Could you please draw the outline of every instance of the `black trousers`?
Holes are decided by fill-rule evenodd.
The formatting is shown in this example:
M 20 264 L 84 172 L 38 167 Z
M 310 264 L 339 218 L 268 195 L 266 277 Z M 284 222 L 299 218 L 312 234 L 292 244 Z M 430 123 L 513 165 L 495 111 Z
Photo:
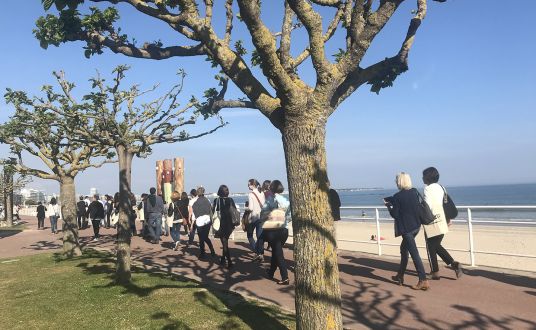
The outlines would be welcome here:
M 209 238 L 209 233 L 211 225 L 209 224 L 208 224 L 203 226 L 197 227 L 197 231 L 199 240 L 200 250 L 200 254 L 201 256 L 205 255 L 205 243 L 207 244 L 212 254 L 216 253 L 215 252 L 211 241 Z
M 92 219 L 92 223 L 94 234 L 94 238 L 98 238 L 99 236 L 99 232 L 101 219 Z
M 106 219 L 105 222 L 106 228 L 109 228 L 110 227 L 111 219 L 111 213 L 107 213 L 106 215 Z
M 38 217 L 38 229 L 44 228 L 44 221 L 45 217 Z
M 288 273 L 286 263 L 283 252 L 283 247 L 288 237 L 288 231 L 287 227 L 282 229 L 268 230 L 263 230 L 261 237 L 271 245 L 272 252 L 271 265 L 269 271 L 269 275 L 273 276 L 275 272 L 278 267 L 281 275 L 281 280 L 285 280 L 288 279 Z
M 79 229 L 83 229 L 85 226 L 86 219 L 85 215 L 81 215 L 77 214 L 77 219 L 78 227 Z
M 437 236 L 431 237 L 426 240 L 430 257 L 432 272 L 436 272 L 440 270 L 439 269 L 437 258 L 438 254 L 444 262 L 449 266 L 454 261 L 452 257 L 448 252 L 441 244 L 444 235 L 439 235 Z

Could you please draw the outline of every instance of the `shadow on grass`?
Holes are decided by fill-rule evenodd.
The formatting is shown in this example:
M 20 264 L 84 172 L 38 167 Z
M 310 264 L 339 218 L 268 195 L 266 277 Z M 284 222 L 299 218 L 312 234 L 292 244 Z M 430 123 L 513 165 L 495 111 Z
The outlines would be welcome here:
M 120 284 L 115 281 L 115 255 L 86 248 L 83 256 L 68 259 L 57 253 L 53 255 L 54 261 L 59 263 L 70 261 L 79 261 L 75 266 L 81 268 L 84 273 L 91 275 L 104 275 L 111 281 L 104 285 L 94 286 L 95 289 L 103 289 L 120 286 L 124 289 L 123 293 L 133 294 L 139 297 L 147 297 L 156 290 L 165 289 L 190 289 L 195 288 L 200 290 L 193 293 L 195 300 L 213 310 L 228 317 L 226 321 L 217 328 L 220 329 L 235 329 L 241 325 L 231 316 L 236 316 L 252 328 L 258 328 L 261 323 L 263 329 L 285 329 L 289 328 L 281 321 L 294 322 L 294 315 L 279 314 L 276 309 L 249 301 L 240 295 L 229 291 L 213 288 L 170 272 L 153 271 L 132 266 L 133 280 L 127 284 Z M 162 329 L 190 329 L 183 321 L 172 318 L 170 314 L 165 312 L 156 312 L 150 317 L 155 320 L 165 320 L 166 324 Z M 136 283 L 135 273 L 142 273 L 152 277 L 181 282 L 176 284 L 161 284 L 150 286 L 141 286 Z M 221 302 L 226 307 L 222 309 Z
M 178 329 L 188 330 L 193 329 L 183 322 L 179 320 L 172 318 L 170 314 L 166 312 L 156 312 L 151 315 L 151 319 L 156 320 L 162 320 L 167 323 L 162 328 L 163 330 L 167 330 Z

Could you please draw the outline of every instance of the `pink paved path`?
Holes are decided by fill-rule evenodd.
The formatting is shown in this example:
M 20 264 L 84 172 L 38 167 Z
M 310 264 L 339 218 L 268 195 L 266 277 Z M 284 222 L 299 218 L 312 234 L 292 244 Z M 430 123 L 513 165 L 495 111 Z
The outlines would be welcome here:
M 509 274 L 482 268 L 467 270 L 461 279 L 456 280 L 451 269 L 441 269 L 442 280 L 432 282 L 432 290 L 425 292 L 415 292 L 407 286 L 400 287 L 391 283 L 390 276 L 396 271 L 398 260 L 377 257 L 353 252 L 339 251 L 339 264 L 345 328 L 356 329 L 364 328 L 415 329 L 536 329 L 536 274 L 525 273 Z M 294 286 L 282 287 L 263 277 L 264 271 L 258 264 L 251 262 L 251 256 L 244 242 L 234 242 L 229 245 L 236 264 L 232 271 L 222 268 L 215 261 L 199 261 L 194 255 L 199 251 L 196 245 L 173 252 L 169 247 L 170 238 L 164 237 L 164 247 L 149 244 L 138 237 L 133 237 L 132 258 L 148 267 L 156 267 L 194 279 L 216 288 L 232 290 L 249 297 L 271 302 L 288 310 L 294 310 Z M 9 258 L 38 253 L 55 251 L 61 247 L 60 234 L 54 235 L 47 230 L 38 232 L 35 219 L 25 218 L 29 229 L 17 233 L 0 231 L 0 258 Z M 81 240 L 85 246 L 113 250 L 114 246 L 113 230 L 102 230 L 103 238 L 98 242 L 91 242 L 92 228 L 81 231 Z M 293 280 L 292 250 L 286 248 L 285 253 L 290 270 L 291 284 Z M 407 284 L 413 284 L 418 280 L 412 271 L 406 278 Z M 215 244 L 218 253 L 222 253 L 219 244 Z

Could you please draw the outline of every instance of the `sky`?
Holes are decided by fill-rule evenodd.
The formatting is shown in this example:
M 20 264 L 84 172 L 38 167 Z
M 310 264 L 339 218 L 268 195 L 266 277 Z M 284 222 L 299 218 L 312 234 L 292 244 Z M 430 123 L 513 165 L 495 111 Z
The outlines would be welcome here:
M 383 89 L 378 96 L 365 85 L 347 99 L 330 118 L 327 127 L 328 174 L 333 187 L 393 187 L 395 174 L 401 171 L 409 172 L 418 186 L 423 168 L 434 166 L 440 171 L 442 183 L 448 186 L 462 186 L 536 182 L 536 80 L 536 63 L 533 57 L 536 52 L 536 22 L 533 18 L 536 2 L 531 0 L 518 1 L 512 8 L 499 1 L 473 0 L 450 0 L 442 4 L 429 1 L 427 16 L 417 34 L 409 59 L 409 70 L 397 78 L 393 87 Z M 37 18 L 45 14 L 40 1 L 3 0 L 0 15 L 0 91 L 8 88 L 24 90 L 33 95 L 39 95 L 41 85 L 54 83 L 53 70 L 64 70 L 68 79 L 76 83 L 78 96 L 89 91 L 88 79 L 98 71 L 106 77 L 116 65 L 127 64 L 131 66 L 126 81 L 148 87 L 160 82 L 155 98 L 178 81 L 175 74 L 182 67 L 188 74 L 182 96 L 185 103 L 194 95 L 201 99 L 204 90 L 215 86 L 214 76 L 218 71 L 210 67 L 203 57 L 179 58 L 157 61 L 128 58 L 108 51 L 88 59 L 84 58 L 82 42 L 69 43 L 43 50 L 32 34 Z M 183 157 L 185 161 L 185 184 L 188 189 L 201 185 L 214 192 L 220 184 L 227 184 L 232 192 L 246 192 L 248 179 L 280 179 L 286 183 L 285 164 L 280 133 L 256 110 L 232 109 L 221 112 L 229 125 L 209 136 L 181 143 L 157 145 L 146 159 L 133 159 L 133 192 L 140 193 L 155 185 L 155 160 Z M 166 46 L 185 42 L 166 25 L 143 16 L 124 5 L 119 5 L 121 30 L 140 42 L 161 40 Z M 363 61 L 364 66 L 397 53 L 416 2 L 407 0 L 375 40 Z M 118 188 L 117 163 L 87 170 L 76 177 L 77 192 L 86 195 L 93 186 L 103 193 L 113 193 Z M 262 17 L 273 32 L 278 31 L 283 9 L 274 5 L 266 8 Z M 30 187 L 55 192 L 60 191 L 57 182 L 34 179 Z M 235 40 L 242 39 L 246 46 L 251 45 L 245 26 L 235 20 Z M 345 45 L 342 36 L 336 35 L 327 46 L 326 54 L 334 54 Z M 304 30 L 296 30 L 292 53 L 297 54 L 305 46 Z M 314 72 L 309 62 L 298 70 L 306 82 L 314 84 Z M 0 103 L 0 122 L 5 122 L 14 111 L 1 98 Z M 214 127 L 215 120 L 200 123 L 193 131 Z M 214 22 L 223 27 L 223 14 L 216 10 Z M 236 87 L 231 87 L 228 97 L 242 97 Z M 27 164 L 39 167 L 39 161 L 26 157 Z M 0 157 L 7 156 L 8 148 L 0 145 Z M 253 69 L 261 81 L 266 82 L 259 70 Z M 323 12 L 326 24 L 330 12 Z

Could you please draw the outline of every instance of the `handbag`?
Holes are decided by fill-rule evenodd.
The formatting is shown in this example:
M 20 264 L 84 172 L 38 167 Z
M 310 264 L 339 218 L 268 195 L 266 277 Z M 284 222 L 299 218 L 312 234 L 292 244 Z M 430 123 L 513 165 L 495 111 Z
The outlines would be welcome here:
M 230 208 L 232 221 L 233 226 L 237 227 L 236 226 L 240 225 L 240 220 L 241 220 L 240 216 L 240 212 L 236 207 L 236 206 L 233 201 Z
M 435 219 L 435 217 L 432 212 L 429 206 L 418 191 L 416 190 L 415 190 L 417 193 L 419 201 L 418 210 L 419 214 L 419 219 L 421 224 L 426 225 L 431 224 Z
M 262 225 L 262 229 L 265 230 L 270 230 L 282 228 L 285 226 L 286 212 L 286 210 L 281 208 L 277 208 L 270 211 L 265 222 Z
M 250 223 L 250 219 L 251 211 L 246 209 L 242 217 L 242 221 L 241 226 L 243 231 L 246 231 L 247 229 L 247 227 Z
M 217 232 L 220 228 L 221 220 L 220 221 L 221 216 L 219 208 L 219 196 L 216 200 L 216 204 L 215 209 L 211 216 L 213 230 Z
M 450 197 L 447 193 L 446 189 L 442 186 L 441 186 L 444 192 L 443 203 L 443 208 L 447 222 L 448 223 L 450 223 L 450 220 L 454 219 L 458 216 L 458 211 L 454 203 Z

